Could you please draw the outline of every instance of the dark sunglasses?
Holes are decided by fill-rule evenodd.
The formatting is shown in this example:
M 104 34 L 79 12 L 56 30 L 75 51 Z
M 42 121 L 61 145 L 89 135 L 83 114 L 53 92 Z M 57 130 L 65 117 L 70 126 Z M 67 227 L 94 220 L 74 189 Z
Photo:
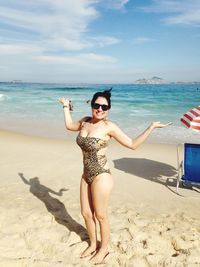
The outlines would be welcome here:
M 101 107 L 103 111 L 105 111 L 109 110 L 109 106 L 104 104 L 103 105 L 96 103 L 94 103 L 92 107 L 94 108 L 92 109 L 99 109 Z

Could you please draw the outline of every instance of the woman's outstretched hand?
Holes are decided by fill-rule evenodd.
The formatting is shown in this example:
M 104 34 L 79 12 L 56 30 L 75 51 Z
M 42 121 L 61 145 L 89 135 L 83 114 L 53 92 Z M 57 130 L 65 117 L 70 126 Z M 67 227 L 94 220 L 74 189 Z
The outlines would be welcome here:
M 163 128 L 168 126 L 172 124 L 171 122 L 167 123 L 168 124 L 163 124 L 158 121 L 159 122 L 152 122 L 150 126 L 151 127 L 154 129 L 157 128 Z

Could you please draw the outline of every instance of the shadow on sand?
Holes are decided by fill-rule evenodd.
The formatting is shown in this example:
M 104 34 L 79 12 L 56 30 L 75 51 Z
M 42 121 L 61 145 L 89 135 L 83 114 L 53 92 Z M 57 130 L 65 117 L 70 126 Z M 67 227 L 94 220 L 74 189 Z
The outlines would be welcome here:
M 60 224 L 64 225 L 69 231 L 74 232 L 81 237 L 81 241 L 87 241 L 88 243 L 88 235 L 86 229 L 80 224 L 75 221 L 69 214 L 66 209 L 64 204 L 56 198 L 52 197 L 49 193 L 59 196 L 62 196 L 63 191 L 68 191 L 68 189 L 60 189 L 58 193 L 49 188 L 41 184 L 38 177 L 31 178 L 29 179 L 25 178 L 24 174 L 22 173 L 18 173 L 18 174 L 24 183 L 30 186 L 30 187 L 29 191 L 36 197 L 44 203 L 48 211 L 49 212 L 53 215 L 56 221 Z
M 172 166 L 164 163 L 151 160 L 143 158 L 122 158 L 112 161 L 114 162 L 114 166 L 115 168 L 134 175 L 150 181 L 156 182 L 162 184 L 166 186 L 171 186 L 176 187 L 177 174 L 177 170 Z

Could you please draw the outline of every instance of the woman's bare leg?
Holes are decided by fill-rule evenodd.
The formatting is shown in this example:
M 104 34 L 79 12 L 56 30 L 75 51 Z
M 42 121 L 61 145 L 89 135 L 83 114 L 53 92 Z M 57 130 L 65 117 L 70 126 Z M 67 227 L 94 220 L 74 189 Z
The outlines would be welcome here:
M 81 208 L 81 212 L 85 221 L 85 223 L 88 233 L 90 241 L 90 243 L 88 247 L 81 253 L 81 257 L 86 257 L 92 254 L 97 248 L 97 240 L 96 221 L 94 215 L 94 211 L 92 203 L 91 192 L 91 186 L 87 184 L 85 180 L 82 177 L 80 187 L 80 198 Z
M 99 222 L 100 226 L 101 245 L 96 255 L 92 258 L 92 262 L 95 264 L 101 263 L 106 255 L 108 254 L 108 246 L 110 234 L 110 230 L 108 216 L 108 205 L 110 193 L 112 189 L 113 185 L 113 179 L 111 175 L 106 173 L 104 173 L 96 177 L 91 186 L 92 197 L 92 201 L 96 217 Z

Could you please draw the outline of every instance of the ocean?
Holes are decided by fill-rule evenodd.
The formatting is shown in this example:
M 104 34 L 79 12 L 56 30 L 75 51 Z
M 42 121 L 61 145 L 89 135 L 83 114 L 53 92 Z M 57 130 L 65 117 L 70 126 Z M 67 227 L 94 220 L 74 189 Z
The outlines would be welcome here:
M 172 122 L 172 125 L 163 129 L 157 129 L 152 133 L 147 142 L 166 143 L 176 144 L 186 142 L 200 143 L 200 134 L 191 130 L 186 129 L 180 121 L 180 117 L 191 108 L 200 105 L 200 84 L 111 84 L 72 84 L 16 83 L 0 83 L 0 128 L 16 131 L 22 133 L 55 138 L 70 138 L 71 134 L 66 131 L 64 127 L 63 112 L 62 105 L 57 101 L 62 96 L 72 100 L 74 107 L 71 117 L 75 120 L 91 114 L 90 104 L 87 103 L 95 92 L 104 90 L 112 87 L 112 107 L 109 113 L 109 120 L 114 122 L 126 133 L 131 137 L 134 137 L 141 133 L 152 121 L 160 121 L 164 123 Z

